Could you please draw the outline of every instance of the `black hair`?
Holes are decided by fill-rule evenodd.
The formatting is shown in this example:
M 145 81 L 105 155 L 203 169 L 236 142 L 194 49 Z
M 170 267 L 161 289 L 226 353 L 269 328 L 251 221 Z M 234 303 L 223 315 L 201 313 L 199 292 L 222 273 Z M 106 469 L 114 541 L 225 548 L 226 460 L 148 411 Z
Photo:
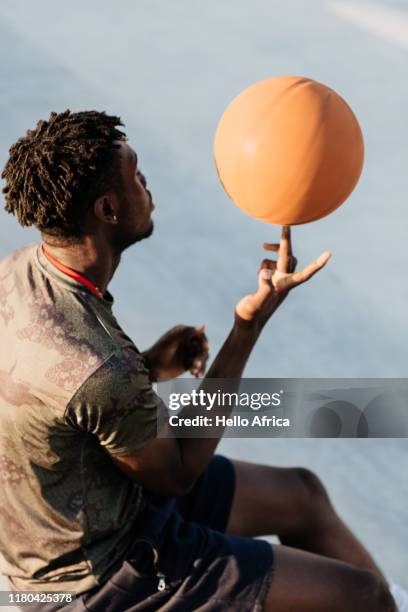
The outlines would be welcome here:
M 3 192 L 5 196 L 5 211 L 17 215 L 19 223 L 23 226 L 36 226 L 40 231 L 53 236 L 64 238 L 80 237 L 83 233 L 83 223 L 85 215 L 94 201 L 108 189 L 118 189 L 120 181 L 117 160 L 117 150 L 119 146 L 115 141 L 126 140 L 126 135 L 116 127 L 123 125 L 119 117 L 108 115 L 104 112 L 90 111 L 73 113 L 68 109 L 61 113 L 51 113 L 48 121 L 40 120 L 34 130 L 30 130 L 10 148 L 9 157 L 1 176 L 6 182 Z

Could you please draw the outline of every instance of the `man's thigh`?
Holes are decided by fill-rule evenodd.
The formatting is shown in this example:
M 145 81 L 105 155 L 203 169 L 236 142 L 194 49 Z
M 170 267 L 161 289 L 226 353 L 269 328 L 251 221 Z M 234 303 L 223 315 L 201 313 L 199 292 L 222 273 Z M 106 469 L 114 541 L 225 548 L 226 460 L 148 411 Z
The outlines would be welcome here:
M 83 600 L 88 612 L 160 612 L 181 612 L 197 610 L 205 612 L 390 612 L 394 610 L 379 589 L 379 579 L 368 572 L 337 561 L 282 546 L 271 546 L 264 541 L 227 535 L 188 523 L 167 537 L 166 547 L 160 549 L 161 569 L 168 575 L 165 590 L 158 590 L 158 577 L 144 566 L 142 571 L 136 559 L 129 559 L 96 594 Z M 181 571 L 179 560 L 190 556 L 196 528 L 204 535 L 195 549 L 188 571 Z
M 308 470 L 301 468 L 279 468 L 247 462 L 232 460 L 235 475 L 234 482 L 234 493 L 226 533 L 248 537 L 253 537 L 269 535 L 280 535 L 302 529 L 306 519 L 316 515 L 323 506 L 327 507 L 329 501 L 324 489 L 317 477 Z
M 330 503 L 323 486 L 314 474 L 303 468 L 281 468 L 230 459 L 220 455 L 215 455 L 188 495 L 174 500 L 175 507 L 186 521 L 191 521 L 204 525 L 221 532 L 244 537 L 253 537 L 285 534 L 300 531 L 311 518 L 318 519 L 322 510 L 327 511 Z

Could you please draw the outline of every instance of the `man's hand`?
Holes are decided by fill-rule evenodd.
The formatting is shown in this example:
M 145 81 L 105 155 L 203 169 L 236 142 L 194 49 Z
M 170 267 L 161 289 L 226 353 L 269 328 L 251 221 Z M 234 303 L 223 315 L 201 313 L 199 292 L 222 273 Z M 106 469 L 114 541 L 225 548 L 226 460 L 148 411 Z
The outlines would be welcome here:
M 207 338 L 204 332 L 205 328 L 204 325 L 197 327 L 178 325 L 171 329 L 165 334 L 149 349 L 143 353 L 152 380 L 159 381 L 164 381 L 172 379 L 188 371 L 196 377 L 200 377 L 204 375 L 209 354 L 209 346 Z
M 265 250 L 278 252 L 278 261 L 263 259 L 258 274 L 259 287 L 255 293 L 245 296 L 236 307 L 236 315 L 238 319 L 254 322 L 262 327 L 285 298 L 290 290 L 308 280 L 325 265 L 332 255 L 328 252 L 323 253 L 320 257 L 300 271 L 295 272 L 297 261 L 292 252 L 290 227 L 284 225 L 280 243 L 264 243 Z

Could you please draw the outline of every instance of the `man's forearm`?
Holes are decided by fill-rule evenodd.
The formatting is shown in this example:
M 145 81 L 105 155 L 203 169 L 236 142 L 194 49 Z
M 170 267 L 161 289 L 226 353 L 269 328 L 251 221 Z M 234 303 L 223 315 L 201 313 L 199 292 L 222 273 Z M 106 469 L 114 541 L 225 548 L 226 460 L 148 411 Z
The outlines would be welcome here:
M 238 390 L 243 371 L 252 350 L 260 334 L 261 327 L 237 318 L 229 335 L 218 353 L 199 390 L 211 387 L 211 379 L 220 378 L 229 379 L 229 386 L 228 391 L 232 393 Z M 182 438 L 177 439 L 180 451 L 180 456 L 183 470 L 186 474 L 187 479 L 194 481 L 204 470 L 213 455 L 225 428 L 220 428 L 220 436 L 212 438 L 197 438 L 192 439 Z M 213 414 L 217 415 L 221 410 L 216 404 L 213 408 Z M 225 409 L 223 405 L 221 414 L 225 415 Z
M 222 378 L 237 379 L 238 384 L 250 354 L 261 332 L 261 327 L 255 323 L 246 321 L 236 317 L 232 330 L 215 358 L 204 379 L 204 384 L 206 379 Z

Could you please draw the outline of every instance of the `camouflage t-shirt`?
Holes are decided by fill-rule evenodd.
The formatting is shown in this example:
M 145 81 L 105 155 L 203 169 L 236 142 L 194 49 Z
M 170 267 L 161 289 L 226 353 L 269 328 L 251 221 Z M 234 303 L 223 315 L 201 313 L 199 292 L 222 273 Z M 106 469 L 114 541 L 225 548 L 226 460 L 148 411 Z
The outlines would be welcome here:
M 0 264 L 0 569 L 17 589 L 74 590 L 81 593 L 105 581 L 116 561 L 126 555 L 143 501 L 141 489 L 122 474 L 108 455 L 128 454 L 146 444 L 156 433 L 157 410 L 162 405 L 154 392 L 141 354 L 119 326 L 112 312 L 113 297 L 107 291 L 101 299 L 80 283 L 61 272 L 48 261 L 37 244 L 13 253 Z

